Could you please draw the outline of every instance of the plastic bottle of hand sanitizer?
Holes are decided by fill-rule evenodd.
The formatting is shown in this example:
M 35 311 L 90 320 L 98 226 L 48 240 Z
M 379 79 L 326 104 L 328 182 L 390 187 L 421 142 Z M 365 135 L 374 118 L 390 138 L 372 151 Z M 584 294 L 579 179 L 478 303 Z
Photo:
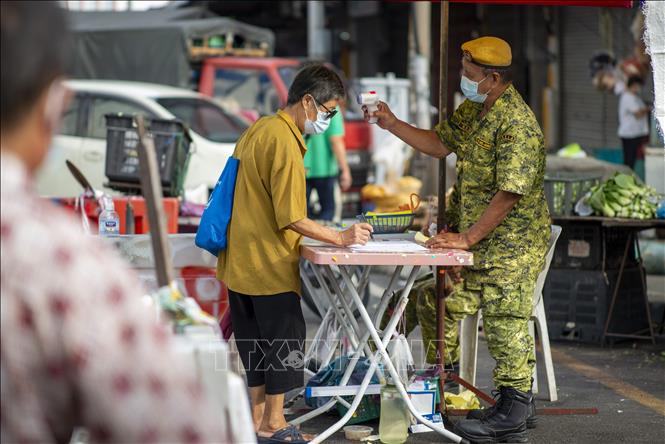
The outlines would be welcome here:
M 102 202 L 103 210 L 99 217 L 99 235 L 105 236 L 120 235 L 120 225 L 119 216 L 114 207 L 114 203 L 111 197 L 105 194 L 102 198 Z

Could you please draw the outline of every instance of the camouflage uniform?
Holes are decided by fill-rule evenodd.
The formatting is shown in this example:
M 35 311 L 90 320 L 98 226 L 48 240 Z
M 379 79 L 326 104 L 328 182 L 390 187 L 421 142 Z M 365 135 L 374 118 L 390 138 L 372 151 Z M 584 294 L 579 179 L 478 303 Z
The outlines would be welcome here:
M 447 121 L 442 122 L 434 128 L 446 147 L 457 154 L 457 184 L 451 200 L 449 215 L 451 228 L 459 232 L 467 231 L 481 216 L 496 193 L 501 190 L 518 194 L 522 197 L 500 225 L 470 250 L 474 253 L 474 265 L 462 269 L 463 282 L 455 285 L 455 289 L 446 301 L 446 317 L 447 363 L 459 360 L 458 321 L 482 307 L 484 327 L 490 353 L 496 361 L 494 376 L 495 385 L 512 387 L 524 391 L 530 390 L 533 364 L 533 341 L 528 331 L 528 320 L 532 311 L 532 297 L 536 279 L 543 265 L 550 232 L 550 219 L 544 193 L 545 153 L 543 135 L 533 113 L 511 84 L 483 118 L 478 119 L 483 105 L 466 100 Z
M 446 146 L 457 154 L 457 181 L 446 210 L 449 227 L 456 232 L 467 231 L 480 217 L 497 191 L 502 190 L 523 195 L 515 207 L 495 230 L 470 249 L 474 254 L 474 265 L 462 268 L 463 282 L 455 283 L 446 301 L 445 336 L 447 364 L 459 361 L 459 333 L 458 322 L 482 308 L 484 329 L 490 353 L 496 361 L 494 380 L 496 387 L 507 386 L 523 391 L 530 390 L 533 365 L 535 361 L 532 338 L 528 331 L 528 321 L 532 312 L 532 300 L 536 279 L 543 265 L 550 232 L 550 218 L 544 194 L 545 151 L 542 133 L 532 112 L 511 84 L 483 119 L 477 119 L 483 105 L 466 100 L 449 120 L 438 125 L 435 130 Z M 428 363 L 436 363 L 436 306 L 434 277 L 415 283 L 405 313 L 406 335 L 419 323 L 421 327 Z M 387 322 L 389 310 L 382 323 Z

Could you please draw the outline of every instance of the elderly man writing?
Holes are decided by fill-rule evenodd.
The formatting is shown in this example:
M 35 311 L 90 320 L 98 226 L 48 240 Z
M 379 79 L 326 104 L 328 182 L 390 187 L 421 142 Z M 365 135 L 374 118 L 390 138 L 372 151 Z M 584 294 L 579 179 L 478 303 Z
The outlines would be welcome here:
M 447 364 L 454 364 L 459 358 L 458 320 L 482 308 L 488 347 L 495 361 L 494 382 L 500 393 L 496 406 L 490 409 L 472 412 L 456 425 L 457 433 L 473 442 L 527 442 L 526 421 L 535 414 L 531 389 L 531 378 L 534 360 L 532 339 L 528 331 L 528 322 L 532 309 L 532 295 L 537 277 L 543 266 L 549 235 L 550 220 L 544 193 L 545 150 L 542 132 L 532 112 L 511 83 L 510 70 L 512 56 L 509 44 L 495 37 L 484 37 L 464 43 L 463 49 L 461 89 L 467 99 L 447 121 L 441 122 L 432 130 L 421 130 L 397 119 L 384 103 L 377 110 L 378 124 L 421 152 L 440 158 L 452 152 L 457 154 L 457 181 L 453 201 L 455 212 L 452 227 L 458 232 L 442 232 L 429 241 L 430 248 L 466 248 L 474 253 L 474 265 L 461 270 L 463 279 L 455 283 L 454 290 L 447 300 L 446 324 Z
M 255 426 L 262 442 L 303 442 L 308 439 L 286 422 L 283 411 L 284 395 L 290 390 L 303 386 L 303 357 L 306 327 L 300 304 L 299 247 L 302 235 L 338 246 L 366 243 L 373 228 L 369 224 L 356 224 L 341 233 L 307 219 L 305 168 L 302 160 L 307 148 L 302 134 L 322 134 L 335 114 L 338 103 L 345 95 L 343 84 L 335 73 L 322 65 L 313 65 L 300 70 L 290 88 L 286 107 L 275 115 L 260 119 L 243 134 L 237 143 L 234 155 L 239 161 L 232 217 L 228 233 L 228 247 L 218 257 L 218 276 L 229 287 L 229 302 L 236 343 L 247 374 Z

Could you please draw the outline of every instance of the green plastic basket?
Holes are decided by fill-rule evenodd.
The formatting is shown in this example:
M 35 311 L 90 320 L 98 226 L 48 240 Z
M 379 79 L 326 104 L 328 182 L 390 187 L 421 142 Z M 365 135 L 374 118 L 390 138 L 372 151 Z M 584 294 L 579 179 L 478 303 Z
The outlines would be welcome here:
M 372 216 L 361 215 L 357 217 L 359 221 L 369 223 L 374 229 L 373 234 L 386 234 L 403 233 L 412 225 L 415 217 L 415 213 L 407 213 L 409 214 L 391 215 L 370 215 Z
M 364 395 L 352 417 L 348 420 L 347 425 L 360 424 L 380 418 L 380 395 Z M 337 408 L 338 413 L 341 417 L 345 415 L 348 409 L 342 405 L 338 403 Z M 354 402 L 352 396 L 344 396 L 343 399 L 350 403 Z
M 565 172 L 559 172 L 545 175 L 544 186 L 545 192 L 551 216 L 567 216 L 574 215 L 574 208 L 577 202 L 594 186 L 598 184 L 601 179 L 601 175 L 581 175 L 577 173 Z

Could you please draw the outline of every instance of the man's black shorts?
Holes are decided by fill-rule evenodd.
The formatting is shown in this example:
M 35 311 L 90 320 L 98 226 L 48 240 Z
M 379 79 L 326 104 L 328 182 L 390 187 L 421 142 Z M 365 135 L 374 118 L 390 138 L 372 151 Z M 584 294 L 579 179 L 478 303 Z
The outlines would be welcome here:
M 229 301 L 234 335 L 240 357 L 246 372 L 249 387 L 257 387 L 265 384 L 265 393 L 271 395 L 284 393 L 304 385 L 303 361 L 304 357 L 304 342 L 306 338 L 306 327 L 300 303 L 300 297 L 294 292 L 262 296 L 252 296 L 238 293 L 229 289 Z

